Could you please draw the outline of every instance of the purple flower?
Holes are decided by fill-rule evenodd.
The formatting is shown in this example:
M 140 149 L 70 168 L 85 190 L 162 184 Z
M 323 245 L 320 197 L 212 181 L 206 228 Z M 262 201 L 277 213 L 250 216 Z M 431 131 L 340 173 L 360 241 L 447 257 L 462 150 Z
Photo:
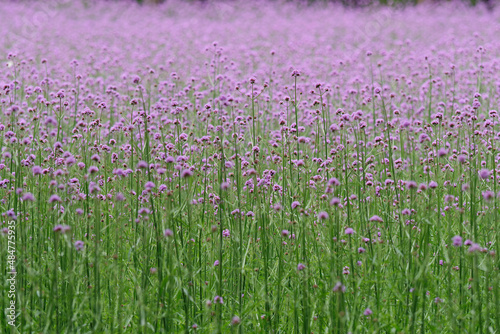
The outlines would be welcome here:
M 478 252 L 482 251 L 482 249 L 480 245 L 476 243 L 474 243 L 469 247 L 468 251 L 471 253 Z
M 39 166 L 34 166 L 32 169 L 33 176 L 34 174 L 35 176 L 38 175 L 42 174 L 42 168 Z
M 337 282 L 334 287 L 333 290 L 335 292 L 343 292 L 341 293 L 345 292 L 346 288 L 341 282 Z
M 368 316 L 374 313 L 372 311 L 370 308 L 366 308 L 363 313 L 363 315 Z
M 173 231 L 170 229 L 166 229 L 164 232 L 164 236 L 168 238 L 173 236 Z
M 89 166 L 88 173 L 91 174 L 95 173 L 99 171 L 98 167 L 95 166 L 91 166 L 90 168 Z
M 374 222 L 383 222 L 383 219 L 377 215 L 372 216 L 369 220 L 369 221 Z
M 193 175 L 192 171 L 188 169 L 184 169 L 181 173 L 181 177 L 183 178 L 187 178 L 192 176 Z
M 411 190 L 412 189 L 416 189 L 417 187 L 417 183 L 414 181 L 409 181 L 406 183 L 406 187 Z
M 300 204 L 298 201 L 294 201 L 293 203 L 292 201 L 291 208 L 294 209 L 296 208 L 301 205 Z
M 214 267 L 215 265 L 215 267 L 219 265 L 219 260 L 215 260 L 215 261 L 213 265 Z
M 335 197 L 330 201 L 330 205 L 335 206 L 339 206 L 340 202 L 341 202 L 339 198 Z
M 327 212 L 323 211 L 318 214 L 318 218 L 321 220 L 325 220 L 329 218 L 329 216 Z
M 347 235 L 351 235 L 356 232 L 351 228 L 350 229 L 349 227 L 345 229 L 345 234 Z
M 238 323 L 239 325 L 241 321 L 239 317 L 238 316 L 234 316 L 231 321 L 231 325 L 234 326 L 238 325 Z
M 137 165 L 137 169 L 144 169 L 148 168 L 148 164 L 144 161 L 139 161 Z
M 89 191 L 92 195 L 93 194 L 97 193 L 101 191 L 101 188 L 94 182 L 90 182 L 89 187 Z
M 229 229 L 224 229 L 223 232 L 223 237 L 230 237 L 230 233 Z
M 332 186 L 339 186 L 340 184 L 340 183 L 337 178 L 331 178 L 328 182 L 329 185 Z
M 493 191 L 488 191 L 490 190 L 482 192 L 482 195 L 485 201 L 491 201 L 494 197 L 495 196 Z
M 439 149 L 437 153 L 438 157 L 442 157 L 448 154 L 448 150 L 444 149 L 446 148 L 442 148 L 440 149 Z
M 304 270 L 306 267 L 304 264 L 300 263 L 299 263 L 297 267 L 297 270 L 300 271 Z
M 61 198 L 58 195 L 54 194 L 55 195 L 51 195 L 48 202 L 50 203 L 57 202 L 61 202 Z
M 481 179 L 488 179 L 490 175 L 490 171 L 486 169 L 482 169 L 479 171 L 479 175 Z
M 74 243 L 75 248 L 77 251 L 81 251 L 84 247 L 84 242 L 79 240 Z
M 22 200 L 25 201 L 34 201 L 35 199 L 33 194 L 28 192 L 26 193 L 22 196 Z
M 67 232 L 71 229 L 69 226 L 65 225 L 57 224 L 53 229 L 54 232 L 63 234 Z
M 458 247 L 462 246 L 462 237 L 458 235 L 457 235 L 452 238 L 453 246 Z
M 141 208 L 138 210 L 138 214 L 143 215 L 148 215 L 150 214 L 150 210 L 147 208 L 143 208 L 145 207 Z

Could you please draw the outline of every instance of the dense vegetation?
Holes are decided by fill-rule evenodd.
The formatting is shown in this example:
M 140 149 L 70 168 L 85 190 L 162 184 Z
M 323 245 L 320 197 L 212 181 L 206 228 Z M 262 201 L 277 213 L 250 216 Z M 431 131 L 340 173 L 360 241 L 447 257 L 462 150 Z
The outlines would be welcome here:
M 15 328 L 0 316 L 1 333 L 174 333 L 178 332 L 303 333 L 498 333 L 500 327 L 499 124 L 500 78 L 499 15 L 478 9 L 421 6 L 405 10 L 345 11 L 341 7 L 305 8 L 299 13 L 294 5 L 221 4 L 208 7 L 179 3 L 140 7 L 100 2 L 87 6 L 66 3 L 50 8 L 11 3 L 0 12 L 0 44 L 5 52 L 0 71 L 0 209 L 2 213 L 0 305 L 4 311 L 9 304 L 9 254 L 15 254 L 17 320 Z M 6 246 L 14 234 L 16 242 L 15 253 Z

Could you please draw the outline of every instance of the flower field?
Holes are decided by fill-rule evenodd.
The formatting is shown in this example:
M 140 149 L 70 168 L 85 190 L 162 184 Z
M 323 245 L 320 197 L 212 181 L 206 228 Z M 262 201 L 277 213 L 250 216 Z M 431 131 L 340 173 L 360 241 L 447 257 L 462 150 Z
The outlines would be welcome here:
M 500 12 L 451 4 L 435 7 L 425 5 L 397 10 L 386 8 L 345 9 L 332 5 L 307 6 L 295 3 L 236 2 L 202 3 L 169 2 L 156 6 L 127 3 L 58 0 L 54 2 L 0 2 L 0 205 L 1 333 L 500 333 L 500 122 Z

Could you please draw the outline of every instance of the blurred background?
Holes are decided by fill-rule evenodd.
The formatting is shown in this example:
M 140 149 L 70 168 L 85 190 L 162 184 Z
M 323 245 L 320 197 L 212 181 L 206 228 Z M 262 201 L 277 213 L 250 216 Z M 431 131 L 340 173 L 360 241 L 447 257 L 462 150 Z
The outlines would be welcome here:
M 398 6 L 417 5 L 423 3 L 436 3 L 463 2 L 471 6 L 484 5 L 489 9 L 493 9 L 498 0 L 281 0 L 267 0 L 271 2 L 295 2 L 309 5 L 328 4 L 332 3 L 337 4 L 341 4 L 346 7 L 363 7 L 376 5 L 393 6 Z M 158 4 L 168 2 L 168 0 L 131 0 L 141 4 Z M 186 0 L 186 2 L 199 3 L 217 2 L 219 0 Z M 249 0 L 249 2 L 264 2 L 261 0 L 257 1 L 253 0 Z M 233 0 L 223 0 L 223 2 L 230 2 Z

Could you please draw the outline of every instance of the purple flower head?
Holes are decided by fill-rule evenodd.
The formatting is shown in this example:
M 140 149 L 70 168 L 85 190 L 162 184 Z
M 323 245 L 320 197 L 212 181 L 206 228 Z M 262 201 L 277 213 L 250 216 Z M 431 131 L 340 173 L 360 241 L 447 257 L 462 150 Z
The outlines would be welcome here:
M 370 308 L 366 308 L 363 313 L 363 315 L 368 316 L 374 313 L 372 311 Z
M 144 169 L 148 168 L 148 166 L 147 162 L 143 161 L 139 161 L 137 164 L 137 169 Z
M 167 238 L 172 237 L 173 235 L 173 231 L 170 229 L 166 229 L 164 232 L 164 236 Z
M 298 201 L 294 201 L 293 203 L 292 201 L 291 208 L 294 209 L 296 208 L 301 205 L 300 204 Z
M 33 202 L 35 199 L 33 194 L 28 192 L 26 193 L 22 196 L 22 200 L 25 201 L 29 201 Z
M 94 182 L 90 182 L 89 187 L 89 191 L 92 195 L 93 194 L 97 193 L 101 191 L 101 189 L 98 184 Z
M 187 178 L 192 176 L 193 175 L 192 171 L 188 169 L 184 169 L 181 173 L 181 177 L 183 178 Z
M 32 169 L 33 176 L 34 175 L 41 175 L 42 173 L 42 168 L 39 166 L 34 166 Z
M 306 267 L 304 264 L 300 263 L 299 263 L 297 267 L 297 270 L 300 271 L 304 270 Z
M 318 218 L 321 220 L 325 220 L 329 218 L 329 216 L 327 212 L 323 211 L 318 214 Z
M 84 246 L 84 242 L 79 240 L 75 242 L 74 245 L 76 250 L 79 251 L 83 250 Z
M 490 175 L 490 171 L 486 169 L 482 169 L 479 171 L 479 175 L 481 179 L 488 179 Z
M 215 267 L 219 265 L 219 260 L 215 260 L 215 261 L 213 265 L 214 267 L 215 265 Z
M 444 149 L 446 148 L 443 148 L 439 149 L 437 153 L 438 157 L 442 157 L 447 155 L 448 154 L 448 150 Z
M 434 189 L 438 187 L 438 186 L 437 182 L 433 181 L 432 180 L 429 184 L 429 188 Z
M 70 230 L 71 228 L 69 226 L 65 225 L 57 224 L 53 229 L 54 232 L 64 234 Z
M 223 237 L 230 237 L 230 233 L 229 229 L 224 229 L 223 232 Z
M 98 167 L 94 166 L 90 166 L 92 167 L 89 167 L 88 172 L 90 174 L 97 173 L 99 171 Z
M 335 292 L 342 292 L 342 293 L 346 291 L 346 287 L 340 282 L 337 282 L 334 287 L 333 290 Z
M 351 235 L 355 233 L 355 231 L 353 229 L 348 227 L 348 228 L 345 229 L 345 234 L 347 235 Z
M 406 183 L 406 187 L 411 190 L 412 189 L 416 189 L 417 187 L 417 183 L 414 181 L 409 181 Z
M 138 210 L 138 214 L 141 215 L 148 215 L 150 214 L 150 210 L 147 208 L 143 208 L 145 207 L 141 208 Z
M 340 202 L 341 202 L 339 198 L 335 197 L 331 199 L 330 204 L 330 205 L 335 206 L 339 206 Z
M 453 246 L 458 247 L 462 246 L 462 237 L 458 235 L 457 235 L 452 238 Z
M 329 185 L 332 186 L 339 186 L 340 184 L 340 183 L 337 178 L 331 178 L 328 182 Z
M 383 219 L 377 215 L 372 216 L 369 220 L 369 221 L 374 222 L 383 222 Z
M 54 194 L 55 195 L 51 195 L 49 199 L 48 203 L 59 202 L 61 202 L 61 198 L 58 195 Z
M 476 243 L 474 243 L 469 247 L 468 251 L 471 253 L 479 252 L 483 250 L 482 249 L 480 245 Z
M 231 321 L 231 325 L 234 326 L 235 326 L 241 323 L 241 319 L 237 316 L 234 316 Z
M 495 196 L 493 191 L 488 191 L 490 190 L 482 192 L 482 195 L 485 201 L 491 201 L 494 197 Z

